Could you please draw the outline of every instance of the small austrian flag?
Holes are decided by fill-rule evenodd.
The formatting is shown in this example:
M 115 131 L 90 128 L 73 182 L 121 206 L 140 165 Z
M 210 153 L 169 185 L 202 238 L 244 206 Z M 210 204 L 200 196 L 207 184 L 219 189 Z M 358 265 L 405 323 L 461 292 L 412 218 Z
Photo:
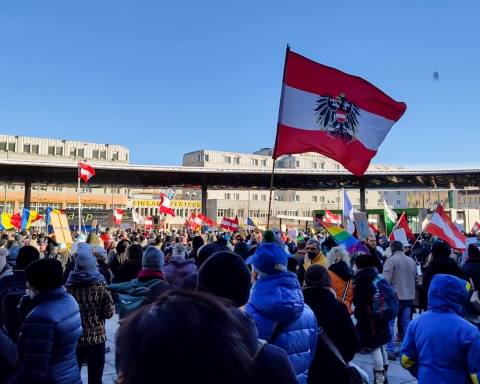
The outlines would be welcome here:
M 78 177 L 82 179 L 85 183 L 87 183 L 89 179 L 95 175 L 95 170 L 90 165 L 83 163 L 80 162 L 79 165 L 79 175 Z

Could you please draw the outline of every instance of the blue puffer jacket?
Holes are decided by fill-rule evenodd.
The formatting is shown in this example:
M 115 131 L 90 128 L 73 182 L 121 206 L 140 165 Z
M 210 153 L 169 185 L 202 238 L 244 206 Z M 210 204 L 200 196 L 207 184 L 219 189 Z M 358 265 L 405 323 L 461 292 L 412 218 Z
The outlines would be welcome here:
M 276 274 L 265 276 L 256 281 L 252 289 L 246 311 L 252 315 L 258 327 L 259 338 L 268 341 L 278 323 L 286 324 L 273 344 L 286 351 L 300 383 L 306 383 L 308 370 L 314 357 L 317 340 L 317 322 L 312 310 L 304 302 L 302 292 L 296 275 L 291 272 L 281 272 Z
M 19 371 L 6 383 L 25 384 L 78 384 L 82 383 L 76 357 L 76 347 L 82 332 L 81 319 L 78 304 L 63 286 L 57 289 L 40 293 L 33 298 L 32 302 L 35 306 L 25 319 L 18 339 Z
M 468 298 L 469 293 L 467 287 L 469 283 L 457 277 L 443 274 L 438 274 L 433 277 L 428 294 L 429 310 L 417 317 L 410 323 L 400 351 L 400 358 L 402 366 L 418 379 L 419 384 L 434 383 L 438 384 L 465 383 L 478 383 L 480 378 L 480 334 L 475 326 L 460 317 L 464 315 L 464 305 Z

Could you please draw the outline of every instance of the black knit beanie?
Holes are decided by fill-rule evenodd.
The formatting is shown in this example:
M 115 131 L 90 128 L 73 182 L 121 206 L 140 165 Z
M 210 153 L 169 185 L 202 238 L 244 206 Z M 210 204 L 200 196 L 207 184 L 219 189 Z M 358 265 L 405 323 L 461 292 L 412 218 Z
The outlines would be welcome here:
M 16 260 L 16 269 L 19 270 L 25 270 L 26 267 L 31 263 L 36 260 L 40 260 L 40 255 L 39 250 L 32 246 L 24 246 L 19 249 L 18 254 Z
M 375 261 L 373 256 L 362 252 L 357 253 L 353 255 L 353 260 L 356 266 L 360 269 L 362 268 L 371 267 L 375 266 Z
M 202 291 L 209 292 L 217 296 L 231 300 L 237 308 L 246 304 L 249 298 L 251 286 L 251 277 L 250 272 L 243 259 L 239 256 L 233 253 L 226 251 L 221 251 L 214 254 L 205 261 L 198 272 L 198 281 L 197 290 Z
M 436 240 L 433 242 L 432 249 L 432 255 L 434 259 L 442 258 L 443 257 L 449 257 L 451 253 L 450 248 L 444 241 L 440 240 Z
M 37 260 L 28 265 L 25 271 L 25 278 L 27 282 L 40 292 L 47 291 L 59 288 L 63 285 L 63 269 L 61 263 L 56 260 L 48 258 Z
M 323 265 L 318 264 L 314 264 L 309 266 L 305 274 L 304 280 L 306 286 L 327 287 L 331 287 L 332 283 L 332 279 L 327 270 Z

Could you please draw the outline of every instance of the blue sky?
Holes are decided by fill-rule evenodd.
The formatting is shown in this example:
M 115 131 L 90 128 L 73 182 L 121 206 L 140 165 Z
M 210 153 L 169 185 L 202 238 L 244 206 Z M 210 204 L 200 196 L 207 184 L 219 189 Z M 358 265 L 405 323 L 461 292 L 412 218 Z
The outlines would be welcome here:
M 389 133 L 373 162 L 400 165 L 478 165 L 480 106 L 480 49 L 480 2 L 384 1 L 331 2 L 323 1 L 148 1 L 138 0 L 32 1 L 5 1 L 0 3 L 0 133 L 117 144 L 129 147 L 131 163 L 167 165 L 180 165 L 184 153 L 200 149 L 222 150 L 249 153 L 263 147 L 273 147 L 275 134 L 286 43 L 294 51 L 329 66 L 363 77 L 397 100 L 407 102 L 407 112 Z M 439 82 L 432 79 L 435 71 L 439 73 Z

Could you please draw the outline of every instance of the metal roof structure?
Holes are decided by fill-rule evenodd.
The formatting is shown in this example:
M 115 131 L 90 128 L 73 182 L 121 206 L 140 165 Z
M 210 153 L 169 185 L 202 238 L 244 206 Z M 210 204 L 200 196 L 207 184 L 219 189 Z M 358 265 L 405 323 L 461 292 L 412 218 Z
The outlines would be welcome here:
M 362 182 L 367 189 L 425 189 L 429 188 L 446 189 L 461 189 L 465 187 L 480 187 L 480 168 L 422 169 L 371 169 L 360 179 L 346 170 L 298 169 L 275 169 L 274 188 L 278 190 L 315 190 L 344 188 L 357 190 Z M 272 170 L 256 168 L 214 168 L 171 166 L 134 165 L 130 164 L 98 164 L 88 162 L 97 171 L 95 176 L 89 180 L 88 187 L 160 188 L 166 187 L 187 188 L 199 188 L 203 186 L 209 189 L 269 189 Z M 0 183 L 25 184 L 26 180 L 30 180 L 32 184 L 73 187 L 77 185 L 78 168 L 76 163 L 65 162 L 20 160 L 0 159 Z

